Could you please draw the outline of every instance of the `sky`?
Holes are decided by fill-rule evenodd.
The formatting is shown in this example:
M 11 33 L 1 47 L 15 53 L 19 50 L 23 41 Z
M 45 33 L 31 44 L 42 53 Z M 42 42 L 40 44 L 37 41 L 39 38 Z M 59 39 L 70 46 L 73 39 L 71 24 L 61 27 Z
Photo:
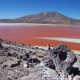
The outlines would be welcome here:
M 80 19 L 80 0 L 0 0 L 0 19 L 7 18 L 11 18 L 9 19 L 14 18 L 16 18 L 21 17 L 27 15 L 34 14 L 42 12 L 55 12 L 55 11 L 67 16 L 71 17 L 72 18 Z

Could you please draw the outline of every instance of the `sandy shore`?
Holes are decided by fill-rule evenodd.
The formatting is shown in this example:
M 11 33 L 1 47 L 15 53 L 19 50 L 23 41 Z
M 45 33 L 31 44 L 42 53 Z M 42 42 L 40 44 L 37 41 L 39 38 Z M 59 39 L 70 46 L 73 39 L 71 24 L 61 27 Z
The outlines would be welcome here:
M 3 26 L 53 26 L 51 27 L 58 26 L 65 26 L 63 27 L 67 26 L 71 27 L 74 26 L 78 26 L 76 25 L 71 25 L 59 24 L 45 24 L 33 23 L 0 23 L 0 27 Z

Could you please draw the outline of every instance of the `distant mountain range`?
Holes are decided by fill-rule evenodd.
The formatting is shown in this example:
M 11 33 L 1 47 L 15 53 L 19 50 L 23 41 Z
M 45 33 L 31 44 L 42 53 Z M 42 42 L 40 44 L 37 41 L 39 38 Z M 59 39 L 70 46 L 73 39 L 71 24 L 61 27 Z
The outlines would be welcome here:
M 48 24 L 67 24 L 76 25 L 80 25 L 80 20 L 79 19 L 75 19 L 65 16 L 64 15 L 57 12 L 41 12 L 41 13 L 30 15 L 24 16 L 19 18 L 11 19 L 0 19 L 0 23 L 35 23 Z

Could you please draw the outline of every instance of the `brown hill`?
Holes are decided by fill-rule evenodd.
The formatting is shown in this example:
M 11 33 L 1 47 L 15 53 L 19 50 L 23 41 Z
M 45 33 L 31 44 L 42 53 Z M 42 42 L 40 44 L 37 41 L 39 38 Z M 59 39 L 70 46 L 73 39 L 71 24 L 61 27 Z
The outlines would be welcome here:
M 6 23 L 10 22 L 8 23 L 35 23 L 48 24 L 48 23 L 51 24 L 68 24 L 79 25 L 80 24 L 80 20 L 71 18 L 63 15 L 57 12 L 41 12 L 41 13 L 30 15 L 24 16 L 19 18 L 13 19 L 0 19 L 0 22 Z

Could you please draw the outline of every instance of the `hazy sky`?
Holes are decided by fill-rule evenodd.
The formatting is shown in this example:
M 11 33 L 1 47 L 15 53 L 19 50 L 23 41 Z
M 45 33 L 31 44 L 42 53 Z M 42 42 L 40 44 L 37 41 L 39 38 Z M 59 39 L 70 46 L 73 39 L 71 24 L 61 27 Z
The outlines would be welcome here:
M 40 13 L 38 12 L 53 11 L 59 12 L 67 16 L 69 16 L 73 18 L 79 18 L 80 20 L 80 0 L 0 0 L 0 18 L 14 18 L 23 16 L 31 14 Z

